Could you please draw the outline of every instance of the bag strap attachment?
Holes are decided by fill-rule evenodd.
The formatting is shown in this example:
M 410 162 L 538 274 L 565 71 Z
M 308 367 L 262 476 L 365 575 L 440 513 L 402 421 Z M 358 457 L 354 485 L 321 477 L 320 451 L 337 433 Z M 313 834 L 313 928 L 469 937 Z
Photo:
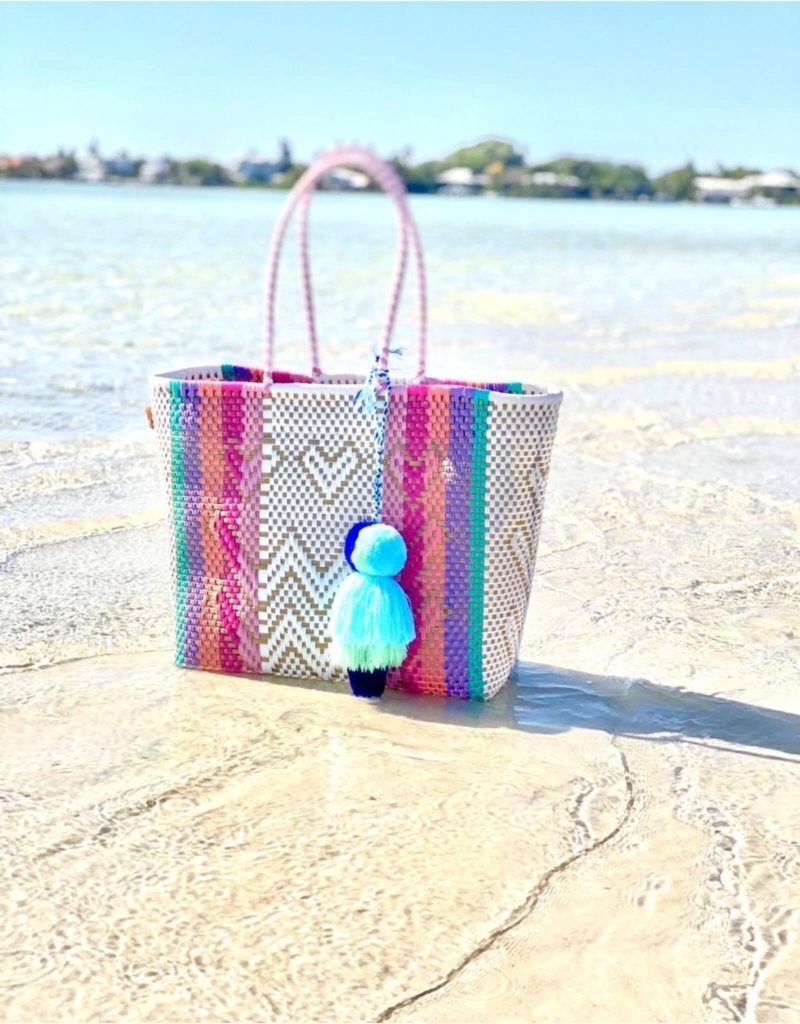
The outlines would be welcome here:
M 334 148 L 318 157 L 292 188 L 275 224 L 269 251 L 265 290 L 265 386 L 270 387 L 273 378 L 275 350 L 275 302 L 279 264 L 285 234 L 294 211 L 299 206 L 299 250 L 312 373 L 315 380 L 322 375 L 315 322 L 308 240 L 308 219 L 311 198 L 319 181 L 335 167 L 346 166 L 359 170 L 371 177 L 394 202 L 397 215 L 398 235 L 394 274 L 382 331 L 378 365 L 383 371 L 388 368 L 391 341 L 403 285 L 409 247 L 413 257 L 417 281 L 417 307 L 418 323 L 416 380 L 424 378 L 426 362 L 426 295 L 424 262 L 418 232 L 407 204 L 404 184 L 395 170 L 368 150 L 354 146 Z

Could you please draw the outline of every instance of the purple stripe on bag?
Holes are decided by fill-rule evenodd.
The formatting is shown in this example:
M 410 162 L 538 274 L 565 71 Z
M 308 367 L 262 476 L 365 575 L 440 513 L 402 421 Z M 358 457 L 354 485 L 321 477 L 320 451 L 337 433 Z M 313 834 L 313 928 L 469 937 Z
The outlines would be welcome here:
M 472 462 L 472 402 L 464 400 L 470 393 L 469 389 L 453 388 L 450 395 L 450 426 L 448 452 L 450 478 L 447 483 L 445 523 L 447 543 L 446 555 L 445 618 L 445 648 L 444 653 L 448 695 L 469 696 L 468 649 L 469 605 L 469 589 L 470 485 Z

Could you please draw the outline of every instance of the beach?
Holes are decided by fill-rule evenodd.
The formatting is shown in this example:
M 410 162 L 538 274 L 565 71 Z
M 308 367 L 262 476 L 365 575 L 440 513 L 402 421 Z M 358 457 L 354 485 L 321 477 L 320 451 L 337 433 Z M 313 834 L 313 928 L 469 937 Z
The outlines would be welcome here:
M 432 373 L 551 382 L 565 389 L 521 660 L 507 687 L 489 704 L 473 704 L 390 693 L 380 704 L 355 701 L 339 684 L 232 677 L 173 668 L 167 545 L 153 439 L 144 420 L 147 373 L 212 361 L 260 364 L 259 289 L 268 233 L 281 197 L 270 194 L 28 184 L 2 186 L 5 240 L 0 265 L 10 298 L 1 315 L 0 582 L 4 613 L 0 690 L 0 870 L 7 884 L 0 924 L 0 1020 L 796 1021 L 800 1016 L 800 697 L 798 690 L 800 387 L 800 211 L 420 197 L 412 202 L 429 258 Z M 364 369 L 389 274 L 391 217 L 378 196 L 322 196 L 312 215 L 312 248 L 323 342 L 333 368 Z M 304 366 L 296 263 L 289 259 L 279 302 L 287 367 Z M 413 302 L 406 296 L 401 344 L 410 348 Z

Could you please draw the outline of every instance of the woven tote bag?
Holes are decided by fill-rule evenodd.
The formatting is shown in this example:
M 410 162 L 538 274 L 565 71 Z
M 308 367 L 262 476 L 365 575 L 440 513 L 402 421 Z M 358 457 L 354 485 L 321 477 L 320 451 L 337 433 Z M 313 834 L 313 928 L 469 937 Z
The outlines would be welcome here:
M 343 541 L 352 523 L 372 517 L 376 470 L 382 474 L 382 514 L 405 538 L 409 558 L 398 580 L 411 601 L 417 634 L 401 667 L 390 672 L 389 685 L 403 690 L 487 700 L 504 685 L 516 661 L 528 605 L 561 392 L 541 385 L 434 380 L 426 376 L 425 273 L 418 234 L 407 204 L 404 185 L 394 170 L 365 149 L 343 146 L 319 157 L 291 190 L 274 228 L 267 268 L 264 369 L 232 365 L 201 366 L 151 376 L 152 412 L 167 498 L 174 590 L 176 663 L 216 671 L 297 677 L 346 678 L 329 660 L 328 622 L 334 595 L 349 570 L 343 555 Z M 320 179 L 340 165 L 363 171 L 394 200 L 398 225 L 397 257 L 377 361 L 382 371 L 388 367 L 390 342 L 409 253 L 415 270 L 419 326 L 416 373 L 412 380 L 393 380 L 383 399 L 387 404 L 383 450 L 377 466 L 374 422 L 353 403 L 366 378 L 324 374 L 320 367 L 308 261 L 308 201 Z M 299 244 L 311 359 L 309 376 L 274 369 L 275 291 L 283 238 L 296 207 L 299 213 Z

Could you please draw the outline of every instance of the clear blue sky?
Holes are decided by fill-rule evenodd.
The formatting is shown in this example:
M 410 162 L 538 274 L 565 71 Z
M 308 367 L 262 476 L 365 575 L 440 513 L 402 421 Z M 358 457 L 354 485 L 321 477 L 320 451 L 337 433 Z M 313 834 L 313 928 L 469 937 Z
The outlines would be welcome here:
M 367 142 L 386 155 L 410 144 L 416 159 L 438 156 L 460 144 L 491 133 L 518 140 L 532 161 L 572 153 L 640 161 L 655 172 L 690 157 L 703 166 L 721 161 L 800 168 L 800 3 L 445 3 L 282 3 L 0 4 L 0 152 L 42 152 L 99 138 L 104 152 L 125 147 L 137 154 L 207 155 L 228 160 L 253 147 L 272 153 L 280 137 L 288 137 L 298 159 L 335 142 Z

